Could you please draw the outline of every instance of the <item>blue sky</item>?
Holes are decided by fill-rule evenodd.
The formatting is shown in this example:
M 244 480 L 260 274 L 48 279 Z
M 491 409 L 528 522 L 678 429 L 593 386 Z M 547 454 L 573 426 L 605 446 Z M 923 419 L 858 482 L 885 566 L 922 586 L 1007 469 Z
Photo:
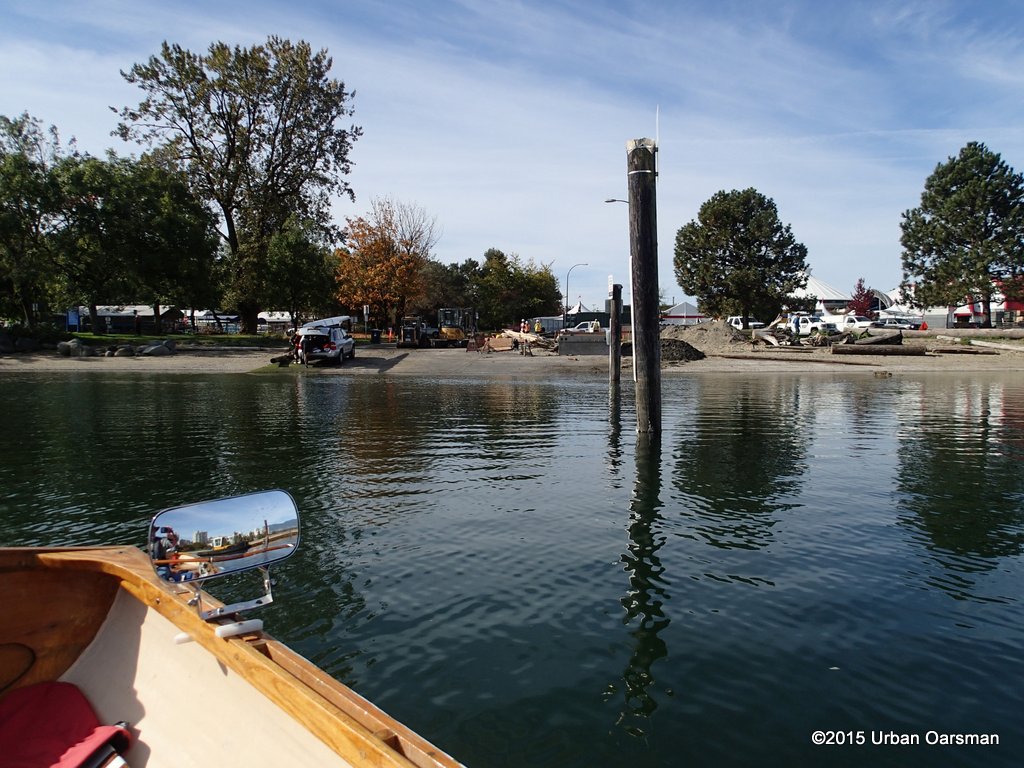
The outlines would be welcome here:
M 445 262 L 479 259 L 491 246 L 552 267 L 563 291 L 570 266 L 569 300 L 602 305 L 611 278 L 628 286 L 627 207 L 602 201 L 626 195 L 626 141 L 643 137 L 659 138 L 659 278 L 665 299 L 684 299 L 671 268 L 675 235 L 717 191 L 753 187 L 776 202 L 781 219 L 806 246 L 813 275 L 847 293 L 862 276 L 871 287 L 889 291 L 900 282 L 899 215 L 917 204 L 927 175 L 969 141 L 982 141 L 1018 171 L 1024 170 L 1024 10 L 1016 0 L 865 2 L 633 2 L 505 0 L 222 2 L 123 0 L 6 0 L 0 12 L 0 115 L 30 113 L 92 153 L 139 151 L 109 135 L 117 120 L 109 108 L 137 104 L 142 95 L 118 73 L 156 53 L 164 40 L 201 52 L 213 41 L 252 46 L 272 33 L 328 49 L 334 60 L 333 74 L 356 92 L 354 122 L 365 130 L 353 149 L 355 202 L 337 201 L 337 218 L 364 214 L 375 196 L 417 205 L 435 218 L 442 234 L 434 256 Z

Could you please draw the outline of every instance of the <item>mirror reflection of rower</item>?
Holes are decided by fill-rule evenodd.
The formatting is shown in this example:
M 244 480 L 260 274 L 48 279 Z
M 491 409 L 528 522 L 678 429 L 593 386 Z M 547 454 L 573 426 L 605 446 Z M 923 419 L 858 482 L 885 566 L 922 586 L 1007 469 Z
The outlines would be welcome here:
M 285 559 L 297 549 L 299 541 L 299 518 L 294 499 L 285 491 L 273 490 L 230 498 L 198 503 L 165 510 L 152 518 L 150 554 L 157 575 L 168 581 L 187 584 L 194 592 L 190 603 L 196 605 L 201 617 L 207 620 L 266 605 L 273 601 L 269 571 L 271 566 Z M 226 606 L 203 607 L 204 594 L 200 585 L 208 580 L 246 571 L 259 568 L 263 576 L 264 595 L 254 599 Z M 229 629 L 218 627 L 218 634 L 225 636 Z M 248 630 L 255 622 L 242 622 Z

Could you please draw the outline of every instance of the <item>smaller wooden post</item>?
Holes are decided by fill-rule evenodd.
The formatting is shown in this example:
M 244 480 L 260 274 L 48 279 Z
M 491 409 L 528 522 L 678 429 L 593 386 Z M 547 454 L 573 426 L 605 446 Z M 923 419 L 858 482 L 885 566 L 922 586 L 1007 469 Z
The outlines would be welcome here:
M 613 284 L 612 289 L 611 308 L 609 326 L 609 386 L 615 397 L 618 397 L 621 378 L 622 314 L 622 284 Z

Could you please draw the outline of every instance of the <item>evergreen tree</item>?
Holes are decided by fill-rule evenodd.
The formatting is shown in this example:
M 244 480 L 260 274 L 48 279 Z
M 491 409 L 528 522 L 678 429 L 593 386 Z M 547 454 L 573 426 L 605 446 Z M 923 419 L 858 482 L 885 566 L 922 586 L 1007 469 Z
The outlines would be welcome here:
M 901 225 L 903 279 L 901 286 L 904 299 L 913 305 L 922 308 L 939 305 L 952 306 L 980 300 L 984 305 L 985 324 L 990 327 L 992 298 L 999 291 L 1007 298 L 1020 299 L 1024 293 L 1024 178 L 982 143 L 970 142 L 954 157 L 938 165 L 926 181 L 920 206 L 904 212 Z
M 742 191 L 718 192 L 701 206 L 697 220 L 684 225 L 676 235 L 674 265 L 678 284 L 688 294 L 696 297 L 699 309 L 706 315 L 719 317 L 734 314 L 747 318 L 754 316 L 774 317 L 793 291 L 806 285 L 806 247 L 796 241 L 789 226 L 781 224 L 774 201 L 751 188 Z

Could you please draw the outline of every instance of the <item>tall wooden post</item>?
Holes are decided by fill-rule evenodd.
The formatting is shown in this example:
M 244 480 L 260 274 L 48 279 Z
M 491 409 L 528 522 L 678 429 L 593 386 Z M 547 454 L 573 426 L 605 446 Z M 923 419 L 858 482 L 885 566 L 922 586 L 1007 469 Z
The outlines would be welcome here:
M 637 424 L 637 432 L 660 434 L 662 417 L 661 397 L 660 332 L 660 310 L 658 302 L 657 221 L 656 212 L 656 143 L 650 139 L 637 139 L 627 142 L 627 165 L 628 175 L 632 305 L 631 309 L 633 328 L 632 338 Z
M 622 316 L 622 285 L 615 283 L 612 287 L 612 293 L 610 309 L 609 334 L 609 384 L 610 390 L 614 397 L 618 399 L 621 378 Z

